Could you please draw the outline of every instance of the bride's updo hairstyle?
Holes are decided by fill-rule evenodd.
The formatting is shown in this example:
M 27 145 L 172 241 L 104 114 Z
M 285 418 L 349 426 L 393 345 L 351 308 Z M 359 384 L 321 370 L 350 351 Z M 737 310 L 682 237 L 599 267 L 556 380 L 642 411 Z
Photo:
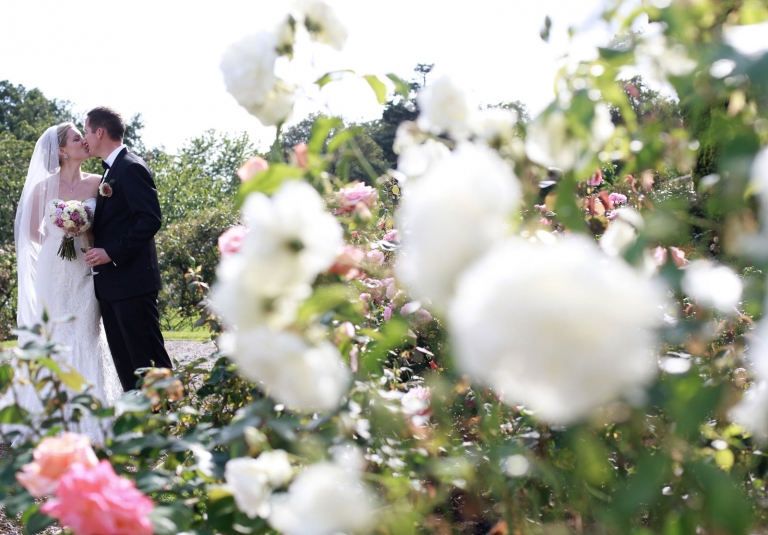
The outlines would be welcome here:
M 122 116 L 116 111 L 108 107 L 97 107 L 88 112 L 87 116 L 90 128 L 92 132 L 99 128 L 104 129 L 111 140 L 122 142 L 124 137 L 126 128 Z
M 58 143 L 58 147 L 64 147 L 66 144 L 68 131 L 71 129 L 77 129 L 76 125 L 71 122 L 65 122 L 56 126 L 56 134 Z M 61 166 L 62 162 L 61 156 L 59 156 L 58 161 L 58 165 Z M 55 172 L 55 169 L 49 169 L 50 172 Z

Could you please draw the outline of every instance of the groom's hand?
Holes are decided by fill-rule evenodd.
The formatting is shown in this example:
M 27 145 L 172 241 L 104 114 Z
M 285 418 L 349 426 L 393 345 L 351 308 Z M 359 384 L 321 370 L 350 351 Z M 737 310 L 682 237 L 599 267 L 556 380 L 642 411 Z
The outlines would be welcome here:
M 112 261 L 111 259 L 103 248 L 95 248 L 86 253 L 85 258 L 86 262 L 89 266 L 94 267 L 99 265 L 108 263 Z

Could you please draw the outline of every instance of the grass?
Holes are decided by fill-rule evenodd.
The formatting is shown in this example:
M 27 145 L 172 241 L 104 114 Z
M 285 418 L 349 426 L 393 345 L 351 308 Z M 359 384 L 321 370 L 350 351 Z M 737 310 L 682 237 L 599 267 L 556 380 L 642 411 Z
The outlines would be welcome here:
M 205 331 L 165 331 L 162 333 L 165 340 L 182 341 L 205 341 L 210 340 L 210 335 Z M 0 342 L 2 349 L 9 349 L 16 346 L 16 341 L 14 340 Z

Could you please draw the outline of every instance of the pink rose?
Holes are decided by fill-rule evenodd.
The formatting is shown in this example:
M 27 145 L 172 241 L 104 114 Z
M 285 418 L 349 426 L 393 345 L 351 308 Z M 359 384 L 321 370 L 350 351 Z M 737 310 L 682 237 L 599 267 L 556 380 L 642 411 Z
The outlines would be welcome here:
M 80 217 L 79 213 L 75 211 L 75 212 L 72 213 L 70 217 L 72 221 L 77 221 L 81 218 Z
M 56 489 L 61 477 L 75 464 L 91 467 L 96 466 L 98 459 L 93 451 L 88 437 L 74 433 L 68 432 L 59 437 L 47 437 L 40 442 L 33 452 L 33 461 L 23 466 L 16 476 L 17 481 L 34 497 L 39 498 L 52 494 Z
M 393 311 L 393 305 L 386 306 L 383 312 L 383 318 L 385 321 L 389 321 L 391 319 Z
M 627 202 L 627 198 L 625 195 L 618 193 L 611 193 L 609 196 L 610 201 L 614 203 L 615 204 L 626 204 Z
M 308 164 L 308 146 L 304 142 L 299 143 L 293 147 L 293 150 L 297 166 L 303 169 L 306 169 Z
M 360 220 L 365 221 L 369 221 L 373 217 L 371 212 L 367 204 L 361 201 L 355 206 L 353 212 Z
M 661 266 L 665 264 L 667 260 L 667 251 L 664 247 L 658 246 L 652 250 L 652 256 L 654 261 L 657 266 Z
M 384 235 L 383 240 L 390 242 L 399 242 L 400 240 L 399 235 L 399 231 L 395 229 L 391 229 Z
M 412 301 L 402 306 L 400 310 L 400 314 L 404 316 L 409 315 L 414 313 L 421 308 L 420 302 L 416 301 Z
M 57 519 L 62 526 L 69 528 L 78 535 L 153 535 L 153 527 L 148 517 L 154 506 L 152 501 L 136 489 L 133 480 L 117 476 L 108 460 L 102 460 L 96 467 L 90 467 L 77 464 L 65 475 L 61 479 L 54 498 L 43 505 L 41 511 Z
M 552 225 L 552 220 L 549 219 L 545 217 L 543 217 L 539 220 L 539 224 L 550 226 Z
M 222 258 L 225 258 L 239 251 L 247 231 L 246 226 L 238 225 L 229 228 L 218 237 L 218 247 Z
M 685 258 L 685 253 L 682 249 L 675 247 L 668 247 L 671 254 L 672 259 L 676 266 L 676 267 L 681 268 L 690 262 Z
M 348 279 L 352 279 L 358 277 L 361 273 L 359 269 L 361 264 L 366 254 L 361 250 L 355 247 L 347 245 L 340 250 L 334 263 L 329 269 L 330 273 L 335 273 L 344 276 Z
M 353 338 L 355 335 L 355 330 L 354 326 L 351 322 L 347 321 L 340 324 L 335 330 L 335 342 L 339 344 L 344 341 Z
M 245 182 L 253 178 L 255 175 L 268 169 L 269 165 L 267 161 L 260 157 L 255 156 L 250 158 L 238 169 L 237 174 L 241 181 Z
M 541 212 L 541 213 L 545 213 L 548 211 L 546 205 L 544 204 L 539 205 L 537 204 L 533 206 Z
M 416 326 L 422 325 L 428 323 L 433 319 L 430 313 L 425 309 L 421 308 L 414 313 L 410 321 Z
M 365 292 L 360 294 L 360 300 L 364 302 L 367 302 L 371 300 L 372 299 L 372 295 L 369 293 Z
M 366 287 L 373 298 L 377 301 L 381 299 L 385 291 L 384 285 L 382 281 L 377 279 L 368 278 L 363 281 L 363 283 Z
M 344 213 L 352 212 L 360 202 L 368 209 L 376 202 L 378 194 L 377 190 L 362 183 L 357 183 L 352 186 L 347 187 L 340 190 L 337 195 L 337 200 L 340 206 L 339 212 Z
M 366 263 L 370 266 L 380 266 L 384 263 L 385 259 L 385 255 L 382 251 L 378 250 L 370 250 L 365 255 L 365 259 Z
M 62 227 L 64 222 L 62 218 L 57 218 L 55 222 L 55 224 L 56 226 L 61 228 Z
M 587 185 L 589 186 L 596 187 L 600 185 L 603 181 L 603 178 L 601 169 L 597 169 L 595 173 L 591 178 L 587 180 Z

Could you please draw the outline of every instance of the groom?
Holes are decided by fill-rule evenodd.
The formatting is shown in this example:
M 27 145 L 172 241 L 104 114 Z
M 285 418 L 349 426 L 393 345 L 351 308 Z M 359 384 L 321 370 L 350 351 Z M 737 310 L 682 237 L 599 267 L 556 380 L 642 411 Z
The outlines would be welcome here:
M 137 379 L 134 372 L 139 368 L 153 366 L 171 368 L 172 364 L 166 351 L 159 324 L 157 296 L 161 286 L 154 236 L 161 227 L 161 211 L 153 178 L 145 162 L 126 148 L 122 143 L 125 132 L 125 125 L 119 113 L 107 107 L 96 107 L 88 113 L 85 124 L 85 138 L 92 156 L 102 157 L 105 171 L 99 191 L 92 228 L 95 247 L 85 255 L 85 261 L 99 273 L 93 277 L 96 292 L 110 349 L 123 389 L 127 391 L 135 388 Z

